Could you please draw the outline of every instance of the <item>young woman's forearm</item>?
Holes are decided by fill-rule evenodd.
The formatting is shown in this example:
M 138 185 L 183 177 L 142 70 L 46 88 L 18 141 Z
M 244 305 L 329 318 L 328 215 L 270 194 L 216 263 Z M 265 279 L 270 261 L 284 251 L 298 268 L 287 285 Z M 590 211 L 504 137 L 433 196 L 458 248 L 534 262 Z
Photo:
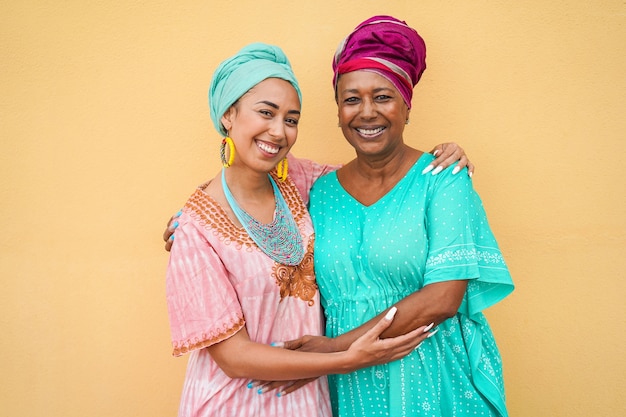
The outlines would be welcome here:
M 292 380 L 322 376 L 327 374 L 352 372 L 356 367 L 354 355 L 346 351 L 331 353 L 298 352 L 257 343 L 250 340 L 245 328 L 228 339 L 207 348 L 213 358 L 224 372 L 231 378 L 243 378 L 259 380 Z
M 397 310 L 394 306 L 382 319 L 375 323 L 344 350 L 326 353 L 285 349 L 252 342 L 247 333 L 245 327 L 228 339 L 207 348 L 215 361 L 227 375 L 233 378 L 243 378 L 272 381 L 293 380 L 317 377 L 321 375 L 347 373 L 362 368 L 396 360 L 412 352 L 428 335 L 426 326 L 416 328 L 414 331 L 392 338 L 381 339 L 381 335 L 392 323 Z

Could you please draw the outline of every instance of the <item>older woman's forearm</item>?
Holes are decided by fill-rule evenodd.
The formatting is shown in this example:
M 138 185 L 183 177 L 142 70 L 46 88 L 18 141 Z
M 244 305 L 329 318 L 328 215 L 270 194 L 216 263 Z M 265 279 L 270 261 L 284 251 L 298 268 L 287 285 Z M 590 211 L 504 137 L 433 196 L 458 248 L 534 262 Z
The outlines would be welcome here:
M 431 284 L 426 286 L 419 291 L 412 294 L 395 304 L 398 309 L 393 325 L 380 336 L 384 338 L 395 336 L 406 333 L 426 324 L 433 323 L 436 325 L 455 315 L 464 298 L 467 285 L 467 280 L 457 280 Z
M 467 285 L 467 280 L 455 280 L 431 284 L 426 286 L 394 304 L 399 309 L 391 326 L 381 334 L 381 338 L 395 337 L 409 332 L 421 326 L 432 323 L 436 325 L 455 315 L 464 297 Z M 355 340 L 367 331 L 385 315 L 386 310 L 357 328 L 335 338 L 335 342 L 337 350 L 344 350 Z

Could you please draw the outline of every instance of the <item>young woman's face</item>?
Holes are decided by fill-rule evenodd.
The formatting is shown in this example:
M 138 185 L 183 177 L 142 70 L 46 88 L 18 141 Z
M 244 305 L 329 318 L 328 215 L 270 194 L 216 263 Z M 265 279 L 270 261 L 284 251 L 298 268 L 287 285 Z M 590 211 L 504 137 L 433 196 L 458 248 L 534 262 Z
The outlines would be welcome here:
M 338 81 L 337 90 L 338 117 L 343 134 L 350 144 L 354 147 L 358 154 L 376 156 L 390 152 L 403 143 L 402 134 L 409 115 L 409 109 L 398 91 L 390 81 L 376 73 L 368 71 L 355 71 L 341 75 Z
M 268 78 L 255 86 L 240 98 L 224 115 L 221 120 L 234 142 L 236 151 L 234 164 L 243 164 L 256 171 L 269 172 L 285 157 L 296 141 L 300 114 L 300 102 L 296 91 L 290 83 L 284 80 L 275 78 Z

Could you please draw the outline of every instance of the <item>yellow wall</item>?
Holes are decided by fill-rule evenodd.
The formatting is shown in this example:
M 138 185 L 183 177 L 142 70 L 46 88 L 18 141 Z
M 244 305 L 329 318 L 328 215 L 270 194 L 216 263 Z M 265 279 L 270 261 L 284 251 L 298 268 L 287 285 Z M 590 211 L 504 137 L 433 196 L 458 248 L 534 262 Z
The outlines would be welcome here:
M 358 0 L 272 1 L 17 1 L 0 2 L 0 373 L 0 414 L 8 416 L 96 417 L 103 416 L 173 416 L 177 407 L 186 360 L 171 358 L 164 292 L 166 257 L 160 238 L 165 222 L 195 188 L 218 169 L 218 138 L 209 120 L 205 94 L 212 71 L 221 60 L 252 40 L 280 44 L 292 59 L 306 102 L 296 154 L 327 162 L 347 161 L 352 156 L 337 127 L 331 87 L 330 59 L 339 40 L 363 19 L 380 12 L 403 18 L 420 31 L 428 45 L 428 68 L 416 91 L 407 140 L 425 150 L 442 141 L 459 140 L 478 167 L 475 179 L 518 287 L 514 295 L 488 312 L 504 357 L 509 408 L 512 416 L 623 416 L 626 412 L 626 336 L 625 169 L 626 95 L 626 4 L 622 1 L 370 1 Z

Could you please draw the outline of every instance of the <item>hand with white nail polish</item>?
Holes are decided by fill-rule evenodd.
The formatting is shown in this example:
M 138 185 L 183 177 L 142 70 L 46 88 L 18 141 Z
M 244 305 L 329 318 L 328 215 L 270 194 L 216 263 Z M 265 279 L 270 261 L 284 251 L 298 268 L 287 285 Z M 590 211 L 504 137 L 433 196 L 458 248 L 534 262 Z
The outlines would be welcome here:
M 434 324 L 419 327 L 405 334 L 390 338 L 381 339 L 380 336 L 391 325 L 398 310 L 396 306 L 392 306 L 385 314 L 373 327 L 351 344 L 347 352 L 355 355 L 355 369 L 363 368 L 364 360 L 368 361 L 369 366 L 386 363 L 403 357 L 410 353 L 426 339 L 428 338 L 428 331 Z
M 471 177 L 474 171 L 474 166 L 466 155 L 464 150 L 457 144 L 453 142 L 438 145 L 430 152 L 437 158 L 422 171 L 422 175 L 431 172 L 432 175 L 436 175 L 448 167 L 456 163 L 456 165 L 452 173 L 455 175 L 459 173 L 463 168 L 467 168 L 468 175 Z

